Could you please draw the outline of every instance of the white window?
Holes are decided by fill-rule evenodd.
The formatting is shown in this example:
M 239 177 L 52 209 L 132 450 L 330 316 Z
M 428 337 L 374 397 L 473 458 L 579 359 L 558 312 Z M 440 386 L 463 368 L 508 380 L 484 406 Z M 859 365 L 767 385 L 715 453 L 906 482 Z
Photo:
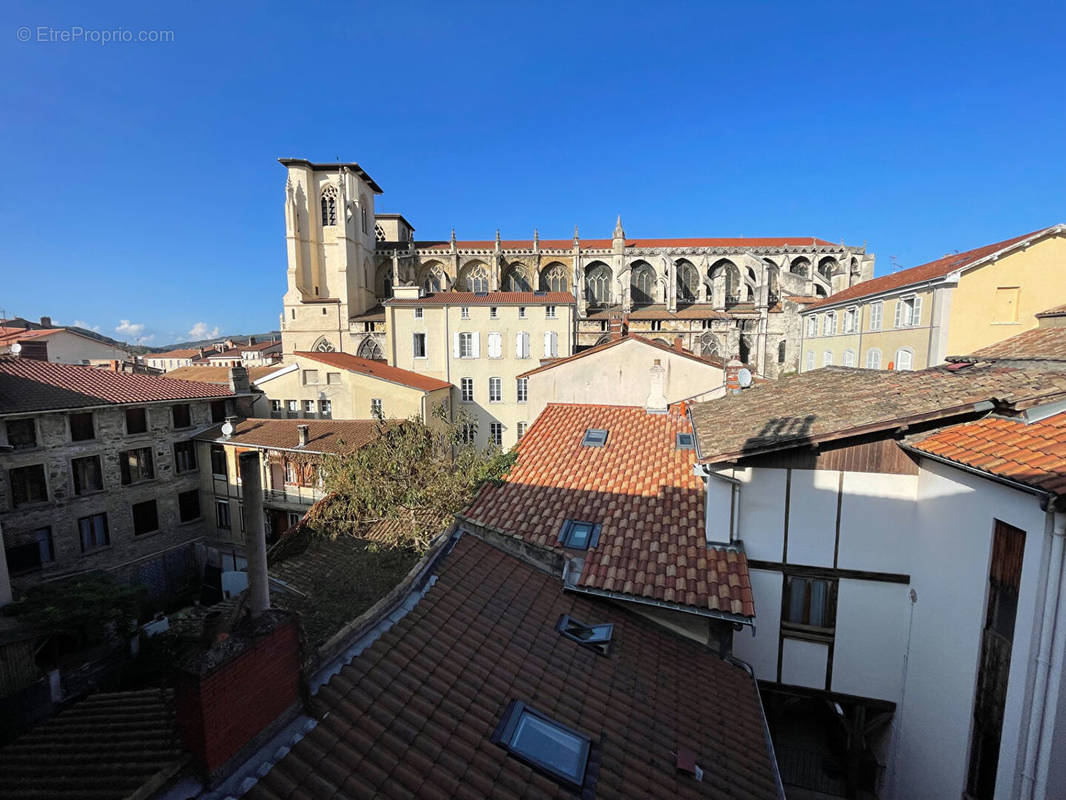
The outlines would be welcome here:
M 553 331 L 546 331 L 544 334 L 544 357 L 547 358 L 558 357 L 558 334 Z
M 844 333 L 854 333 L 856 330 L 857 308 L 853 307 L 845 310 L 844 315 Z
M 471 378 L 465 377 L 460 380 L 461 398 L 463 402 L 473 402 L 474 396 L 473 379 Z
M 519 332 L 516 337 L 516 358 L 523 359 L 528 359 L 530 356 L 530 334 L 527 332 Z
M 305 414 L 314 414 L 316 409 L 316 405 L 314 400 L 304 400 L 304 410 Z
M 272 415 L 276 415 L 280 416 L 282 409 L 282 402 L 279 400 L 271 400 L 271 411 Z
M 487 334 L 487 347 L 488 357 L 494 359 L 502 358 L 502 335 L 497 332 L 491 332 Z
M 474 444 L 476 437 L 476 423 L 466 422 L 461 425 L 459 432 L 460 441 L 466 444 Z
M 497 422 L 492 422 L 490 425 L 490 440 L 494 445 L 498 447 L 502 446 L 502 433 L 503 427 L 501 423 Z
M 828 366 L 833 364 L 833 353 L 830 351 L 824 351 L 823 356 L 823 366 Z
M 518 308 L 518 315 L 519 319 L 524 319 L 526 316 L 526 309 L 523 305 Z
M 479 358 L 480 354 L 479 345 L 479 335 L 475 332 L 455 332 L 453 344 L 453 355 L 457 358 Z
M 414 358 L 427 358 L 426 343 L 426 333 L 413 333 L 413 352 Z
M 470 319 L 470 314 L 469 307 L 463 306 L 461 309 L 461 319 Z
M 520 441 L 525 434 L 527 427 L 527 423 L 521 421 L 517 423 L 517 437 Z
M 528 389 L 527 378 L 521 377 L 516 379 L 516 390 L 517 402 L 522 403 L 527 402 Z
M 883 317 L 883 301 L 877 301 L 869 305 L 869 330 L 874 331 L 881 330 Z
M 827 312 L 823 319 L 823 335 L 834 335 L 836 332 L 836 319 L 835 312 Z
M 306 385 L 314 385 L 318 383 L 318 370 L 303 370 L 303 383 Z
M 814 369 L 815 365 L 815 355 L 814 351 L 809 350 L 806 354 L 806 370 L 810 370 Z
M 556 318 L 556 306 L 552 305 L 547 305 L 549 306 L 545 306 L 545 314 L 546 318 L 551 319 Z
M 497 307 L 493 306 L 494 307 L 490 307 L 489 314 L 490 319 L 498 319 L 498 312 Z
M 896 301 L 895 322 L 895 328 L 908 327 L 914 327 L 920 325 L 921 311 L 921 298 L 917 296 L 902 297 Z
M 866 358 L 866 368 L 871 369 L 881 369 L 881 351 L 875 348 L 868 351 Z
M 807 318 L 807 328 L 806 333 L 807 337 L 817 337 L 818 325 L 817 315 L 812 315 Z
M 849 349 L 844 352 L 842 362 L 845 367 L 855 367 L 855 352 Z
M 320 413 L 324 416 L 331 416 L 332 409 L 331 404 L 331 400 L 320 400 Z
M 297 400 L 287 400 L 287 410 L 289 415 L 293 417 L 297 416 L 299 412 L 299 406 Z
M 896 352 L 895 369 L 898 371 L 909 371 L 913 369 L 913 352 L 908 348 L 901 348 Z
M 500 377 L 489 377 L 489 402 L 502 402 L 502 381 Z
M 373 398 L 371 401 L 371 415 L 375 418 L 379 418 L 383 417 L 382 399 L 378 398 Z
M 416 307 L 414 310 L 414 316 L 417 320 L 423 318 L 424 314 L 424 309 L 421 307 Z

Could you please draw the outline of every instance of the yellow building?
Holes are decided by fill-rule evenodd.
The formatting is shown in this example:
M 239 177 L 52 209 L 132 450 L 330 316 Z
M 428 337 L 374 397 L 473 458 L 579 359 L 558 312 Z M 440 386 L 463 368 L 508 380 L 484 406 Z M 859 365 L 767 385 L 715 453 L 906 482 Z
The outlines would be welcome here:
M 450 406 L 451 385 L 444 380 L 340 352 L 299 352 L 286 356 L 286 365 L 255 382 L 255 388 L 264 393 L 255 400 L 254 412 L 261 417 L 292 419 L 373 419 L 377 413 L 389 419 L 405 419 L 417 416 L 429 424 L 435 408 L 443 403 Z
M 833 364 L 878 369 L 917 370 L 943 362 L 946 356 L 966 354 L 1037 326 L 1035 315 L 1050 306 L 1066 303 L 1066 225 L 1061 224 L 962 253 L 952 254 L 932 262 L 860 283 L 807 306 L 802 313 L 801 372 Z

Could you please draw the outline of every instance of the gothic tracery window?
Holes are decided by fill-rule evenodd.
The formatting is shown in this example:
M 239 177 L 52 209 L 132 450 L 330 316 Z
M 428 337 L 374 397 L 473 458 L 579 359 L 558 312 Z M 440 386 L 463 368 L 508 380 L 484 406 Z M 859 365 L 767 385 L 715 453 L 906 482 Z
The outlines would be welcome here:
M 655 303 L 655 274 L 651 266 L 645 263 L 634 266 L 631 273 L 630 288 L 632 303 L 640 305 Z
M 607 266 L 601 263 L 588 270 L 585 276 L 586 302 L 592 306 L 604 306 L 609 304 L 611 295 L 610 289 L 611 273 Z
M 489 292 L 489 278 L 487 268 L 482 264 L 476 264 L 466 269 L 461 286 L 462 290 L 470 292 Z
M 719 356 L 719 347 L 717 339 L 714 334 L 708 332 L 703 334 L 700 338 L 700 356 Z
M 516 264 L 509 268 L 504 274 L 503 287 L 505 291 L 518 292 L 527 292 L 532 291 L 532 286 L 525 269 Z
M 693 302 L 697 300 L 698 296 L 699 277 L 696 269 L 689 261 L 683 260 L 676 263 L 676 297 L 679 302 Z
M 334 352 L 335 349 L 329 340 L 324 337 L 320 337 L 315 343 L 312 348 L 313 351 L 318 352 Z
M 383 356 L 381 348 L 377 341 L 370 337 L 366 337 L 360 345 L 357 351 L 357 357 L 373 360 L 382 360 Z
M 443 292 L 447 290 L 447 278 L 446 274 L 441 266 L 438 264 L 432 266 L 426 273 L 423 285 L 427 294 L 435 294 Z
M 335 226 L 337 223 L 337 188 L 331 184 L 322 189 L 321 204 L 322 222 L 323 226 Z
M 800 257 L 791 261 L 789 268 L 790 273 L 806 277 L 809 275 L 810 261 L 804 257 Z
M 540 289 L 545 291 L 558 292 L 565 292 L 569 291 L 569 281 L 566 268 L 561 264 L 558 263 L 550 265 L 542 272 L 541 279 Z

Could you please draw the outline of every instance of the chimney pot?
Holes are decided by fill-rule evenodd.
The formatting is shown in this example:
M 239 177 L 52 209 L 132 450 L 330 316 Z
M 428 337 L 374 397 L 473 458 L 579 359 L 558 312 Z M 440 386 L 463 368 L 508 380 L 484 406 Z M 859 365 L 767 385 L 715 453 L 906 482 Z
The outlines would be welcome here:
M 309 439 L 309 424 L 301 424 L 297 426 L 299 441 L 299 446 L 307 446 Z

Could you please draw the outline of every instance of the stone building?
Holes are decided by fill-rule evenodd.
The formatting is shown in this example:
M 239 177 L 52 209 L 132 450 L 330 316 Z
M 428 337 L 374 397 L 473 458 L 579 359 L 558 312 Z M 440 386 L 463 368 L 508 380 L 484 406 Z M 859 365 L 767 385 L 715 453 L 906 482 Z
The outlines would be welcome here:
M 629 316 L 631 332 L 661 337 L 666 343 L 681 335 L 683 346 L 699 354 L 740 357 L 768 377 L 798 368 L 799 321 L 796 314 L 804 302 L 829 296 L 873 276 L 874 257 L 863 248 L 837 244 L 813 237 L 641 239 L 627 238 L 620 217 L 609 239 L 581 239 L 541 240 L 536 230 L 531 240 L 465 240 L 415 241 L 413 226 L 400 214 L 376 214 L 374 204 L 381 189 L 357 163 L 316 164 L 302 159 L 280 159 L 288 171 L 285 208 L 288 276 L 282 319 L 284 354 L 300 350 L 338 350 L 373 359 L 385 358 L 386 319 L 382 305 L 398 286 L 420 286 L 426 295 L 444 292 L 537 291 L 570 292 L 576 296 L 578 321 L 577 349 L 603 341 L 612 316 Z
M 0 527 L 3 533 L 4 557 L 0 562 L 0 603 L 11 599 L 11 582 L 16 590 L 41 581 L 99 569 L 117 571 L 165 597 L 176 584 L 194 576 L 197 567 L 192 544 L 204 536 L 203 509 L 193 436 L 208 426 L 245 407 L 247 386 L 221 386 L 22 359 L 0 358 Z

